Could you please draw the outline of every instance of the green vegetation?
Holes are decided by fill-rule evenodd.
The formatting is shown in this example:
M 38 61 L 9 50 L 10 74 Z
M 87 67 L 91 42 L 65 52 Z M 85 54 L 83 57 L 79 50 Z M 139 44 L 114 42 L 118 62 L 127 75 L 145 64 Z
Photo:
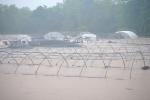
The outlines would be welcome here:
M 55 6 L 50 8 L 48 8 L 45 6 L 40 6 L 36 9 L 32 11 L 28 8 L 23 8 L 19 9 L 13 5 L 9 6 L 3 5 L 0 4 L 0 34 L 16 34 L 20 33 L 25 34 L 41 34 L 46 33 L 50 31 L 71 32 L 89 31 L 92 32 L 96 33 L 100 35 L 106 35 L 113 32 L 121 30 L 129 30 L 133 31 L 137 33 L 141 36 L 145 36 L 150 35 L 150 0 L 64 0 L 63 4 L 59 3 Z

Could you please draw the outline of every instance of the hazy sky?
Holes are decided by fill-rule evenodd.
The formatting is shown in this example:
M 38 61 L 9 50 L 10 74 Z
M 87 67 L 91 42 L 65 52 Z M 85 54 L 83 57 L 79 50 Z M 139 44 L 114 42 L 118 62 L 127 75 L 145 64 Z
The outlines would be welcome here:
M 63 2 L 63 0 L 0 0 L 1 5 L 2 4 L 6 4 L 9 5 L 14 4 L 18 7 L 20 8 L 23 7 L 28 7 L 33 10 L 34 9 L 39 6 L 41 5 L 45 5 L 49 7 L 56 5 L 58 2 Z

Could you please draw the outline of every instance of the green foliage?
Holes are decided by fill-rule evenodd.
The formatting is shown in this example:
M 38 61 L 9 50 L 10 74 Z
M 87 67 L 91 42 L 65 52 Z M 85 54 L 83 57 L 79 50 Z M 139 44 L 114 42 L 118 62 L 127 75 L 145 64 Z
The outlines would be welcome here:
M 37 34 L 46 33 L 50 31 L 59 31 L 69 33 L 74 33 L 74 32 L 78 33 L 81 31 L 88 31 L 96 33 L 100 35 L 107 35 L 107 33 L 112 33 L 116 31 L 123 30 L 131 30 L 137 32 L 140 36 L 149 35 L 150 29 L 150 0 L 64 0 L 64 4 L 58 3 L 56 6 L 49 8 L 45 6 L 40 6 L 36 9 L 32 11 L 28 8 L 23 8 L 19 9 L 13 5 L 9 6 L 3 5 L 0 4 L 0 34 L 16 34 L 20 33 L 25 34 Z
M 124 8 L 125 23 L 125 27 L 129 28 L 133 30 L 136 30 L 139 34 L 139 35 L 143 36 L 144 35 L 150 35 L 149 32 L 150 34 L 150 27 L 149 29 L 150 25 L 150 0 L 130 0 L 126 5 Z

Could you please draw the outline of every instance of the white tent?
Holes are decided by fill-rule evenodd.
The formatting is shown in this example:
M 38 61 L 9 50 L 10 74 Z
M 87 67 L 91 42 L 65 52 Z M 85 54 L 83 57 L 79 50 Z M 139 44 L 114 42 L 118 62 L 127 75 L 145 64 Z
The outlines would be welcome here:
M 112 35 L 116 38 L 123 39 L 135 39 L 139 37 L 136 35 L 137 34 L 131 31 L 118 31 L 117 33 L 116 31 L 114 35 Z
M 48 33 L 44 35 L 44 39 L 49 40 L 64 40 L 65 36 L 61 33 L 57 32 L 51 32 L 49 33 Z

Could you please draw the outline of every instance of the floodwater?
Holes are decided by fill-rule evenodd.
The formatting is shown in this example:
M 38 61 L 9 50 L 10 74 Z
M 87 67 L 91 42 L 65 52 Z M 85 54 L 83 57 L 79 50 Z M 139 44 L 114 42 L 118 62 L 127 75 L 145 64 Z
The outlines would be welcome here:
M 150 92 L 150 85 L 149 87 L 150 81 L 149 76 L 145 76 L 144 78 L 136 80 L 116 80 L 108 79 L 88 78 L 83 78 L 57 77 L 53 77 L 26 75 L 14 75 L 8 74 L 10 75 L 6 75 L 2 74 L 4 75 L 0 75 L 0 100 L 149 100 L 150 96 L 149 94 Z
M 127 41 L 119 41 L 119 44 L 113 43 L 108 43 L 107 40 L 104 40 L 99 43 L 91 43 L 85 44 L 86 48 L 76 48 L 78 49 L 70 48 L 53 48 L 49 49 L 41 48 L 29 50 L 25 50 L 22 54 L 22 50 L 12 50 L 4 49 L 0 50 L 0 100 L 150 100 L 150 70 L 144 70 L 140 69 L 144 66 L 150 66 L 150 48 L 149 44 L 144 43 L 149 43 L 150 39 L 139 39 L 141 40 Z M 47 63 L 49 59 L 51 63 Z M 28 54 L 30 56 L 24 56 Z M 115 52 L 119 52 L 119 54 Z

